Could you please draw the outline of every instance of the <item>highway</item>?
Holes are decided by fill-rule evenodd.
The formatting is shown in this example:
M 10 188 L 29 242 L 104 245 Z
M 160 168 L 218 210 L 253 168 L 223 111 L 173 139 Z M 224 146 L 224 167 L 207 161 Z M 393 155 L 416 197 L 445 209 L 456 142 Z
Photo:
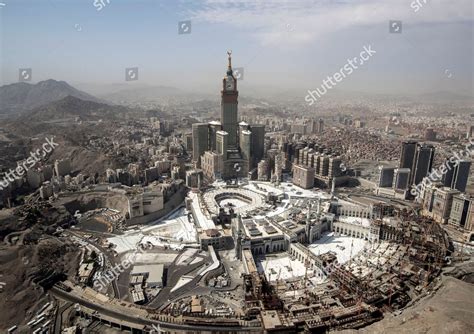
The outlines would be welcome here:
M 49 291 L 58 298 L 74 303 L 77 303 L 104 315 L 137 324 L 138 325 L 143 325 L 150 326 L 159 324 L 162 330 L 183 330 L 194 331 L 198 330 L 209 331 L 216 331 L 230 333 L 240 333 L 244 332 L 248 333 L 255 332 L 261 332 L 261 327 L 234 327 L 230 328 L 227 326 L 193 326 L 181 324 L 173 324 L 155 320 L 143 318 L 130 313 L 124 314 L 107 307 L 99 305 L 54 287 Z

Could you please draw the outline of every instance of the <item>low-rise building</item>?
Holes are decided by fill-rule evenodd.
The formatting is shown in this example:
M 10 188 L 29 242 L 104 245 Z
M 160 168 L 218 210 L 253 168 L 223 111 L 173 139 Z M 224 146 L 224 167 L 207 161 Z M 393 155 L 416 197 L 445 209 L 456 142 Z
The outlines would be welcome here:
M 164 206 L 164 197 L 162 189 L 155 185 L 151 185 L 144 188 L 134 188 L 127 194 L 128 202 L 128 208 L 129 218 L 139 217 L 145 215 L 161 210 Z
M 95 271 L 94 262 L 89 262 L 87 263 L 82 263 L 79 268 L 78 274 L 79 278 L 79 281 L 84 284 L 88 284 L 91 280 L 92 276 L 93 275 Z

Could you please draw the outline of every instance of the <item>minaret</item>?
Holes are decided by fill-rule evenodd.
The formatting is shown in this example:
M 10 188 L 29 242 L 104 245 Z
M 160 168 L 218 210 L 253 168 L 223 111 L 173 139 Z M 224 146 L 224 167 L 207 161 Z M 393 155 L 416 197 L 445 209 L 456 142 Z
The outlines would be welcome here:
M 308 210 L 307 212 L 305 229 L 306 239 L 307 244 L 309 244 L 312 242 L 311 231 L 312 227 L 311 218 L 311 212 L 312 206 L 311 201 L 308 206 Z
M 222 130 L 228 133 L 228 144 L 229 148 L 238 149 L 238 143 L 237 137 L 238 127 L 238 98 L 237 81 L 234 76 L 233 73 L 231 61 L 231 51 L 228 51 L 228 68 L 225 76 L 223 80 L 223 88 L 221 92 L 221 118 Z

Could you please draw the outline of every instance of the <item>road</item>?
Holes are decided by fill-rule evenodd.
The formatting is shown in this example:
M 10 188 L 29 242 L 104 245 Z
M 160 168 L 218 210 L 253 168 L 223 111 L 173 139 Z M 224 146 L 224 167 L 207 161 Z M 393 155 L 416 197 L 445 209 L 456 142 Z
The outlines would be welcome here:
M 60 334 L 61 332 L 63 320 L 63 316 L 64 312 L 68 309 L 73 305 L 71 302 L 68 302 L 63 305 L 64 306 L 59 307 L 57 313 L 55 321 L 54 333 L 56 334 Z
M 54 287 L 49 291 L 57 297 L 66 301 L 82 305 L 101 314 L 140 325 L 148 326 L 159 325 L 163 331 L 170 330 L 181 330 L 194 331 L 198 330 L 213 331 L 217 331 L 229 333 L 244 332 L 261 332 L 261 328 L 255 327 L 234 327 L 230 328 L 227 326 L 193 326 L 181 324 L 173 324 L 160 321 L 143 318 L 130 313 L 126 314 L 116 311 L 109 307 L 102 306 L 81 298 Z
M 162 309 L 166 307 L 170 302 L 175 300 L 175 299 L 184 297 L 185 295 L 194 292 L 208 293 L 211 292 L 207 288 L 203 291 L 195 288 L 199 288 L 197 285 L 202 277 L 196 274 L 196 271 L 205 264 L 211 261 L 210 257 L 206 257 L 204 260 L 197 263 L 184 266 L 173 263 L 168 267 L 168 272 L 166 285 L 160 292 L 156 298 L 149 303 L 149 307 Z M 185 275 L 192 275 L 196 277 L 193 280 L 175 291 L 171 292 L 171 290 L 178 282 L 180 278 Z
M 71 231 L 64 231 L 64 234 L 70 234 L 97 249 L 101 252 L 104 257 L 104 260 L 107 265 L 106 267 L 111 268 L 115 266 L 116 264 L 114 257 L 110 255 L 109 250 L 106 249 L 99 245 L 92 242 L 87 239 L 83 238 L 79 233 Z M 120 299 L 121 297 L 120 291 L 118 286 L 117 279 L 114 279 L 112 282 L 113 292 L 114 290 L 114 296 L 116 299 Z M 104 271 L 106 271 L 106 268 L 104 268 Z

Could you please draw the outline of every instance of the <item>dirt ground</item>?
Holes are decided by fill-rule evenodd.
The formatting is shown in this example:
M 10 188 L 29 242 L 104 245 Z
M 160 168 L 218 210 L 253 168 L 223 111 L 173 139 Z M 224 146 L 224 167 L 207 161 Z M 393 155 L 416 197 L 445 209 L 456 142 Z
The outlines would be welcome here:
M 20 326 L 30 320 L 36 310 L 50 300 L 41 287 L 32 283 L 33 279 L 38 276 L 38 271 L 44 268 L 51 268 L 73 276 L 76 272 L 79 252 L 73 247 L 69 246 L 54 238 L 50 238 L 41 241 L 35 245 L 10 246 L 0 245 L 0 279 L 5 285 L 0 295 L 0 332 L 14 325 Z

